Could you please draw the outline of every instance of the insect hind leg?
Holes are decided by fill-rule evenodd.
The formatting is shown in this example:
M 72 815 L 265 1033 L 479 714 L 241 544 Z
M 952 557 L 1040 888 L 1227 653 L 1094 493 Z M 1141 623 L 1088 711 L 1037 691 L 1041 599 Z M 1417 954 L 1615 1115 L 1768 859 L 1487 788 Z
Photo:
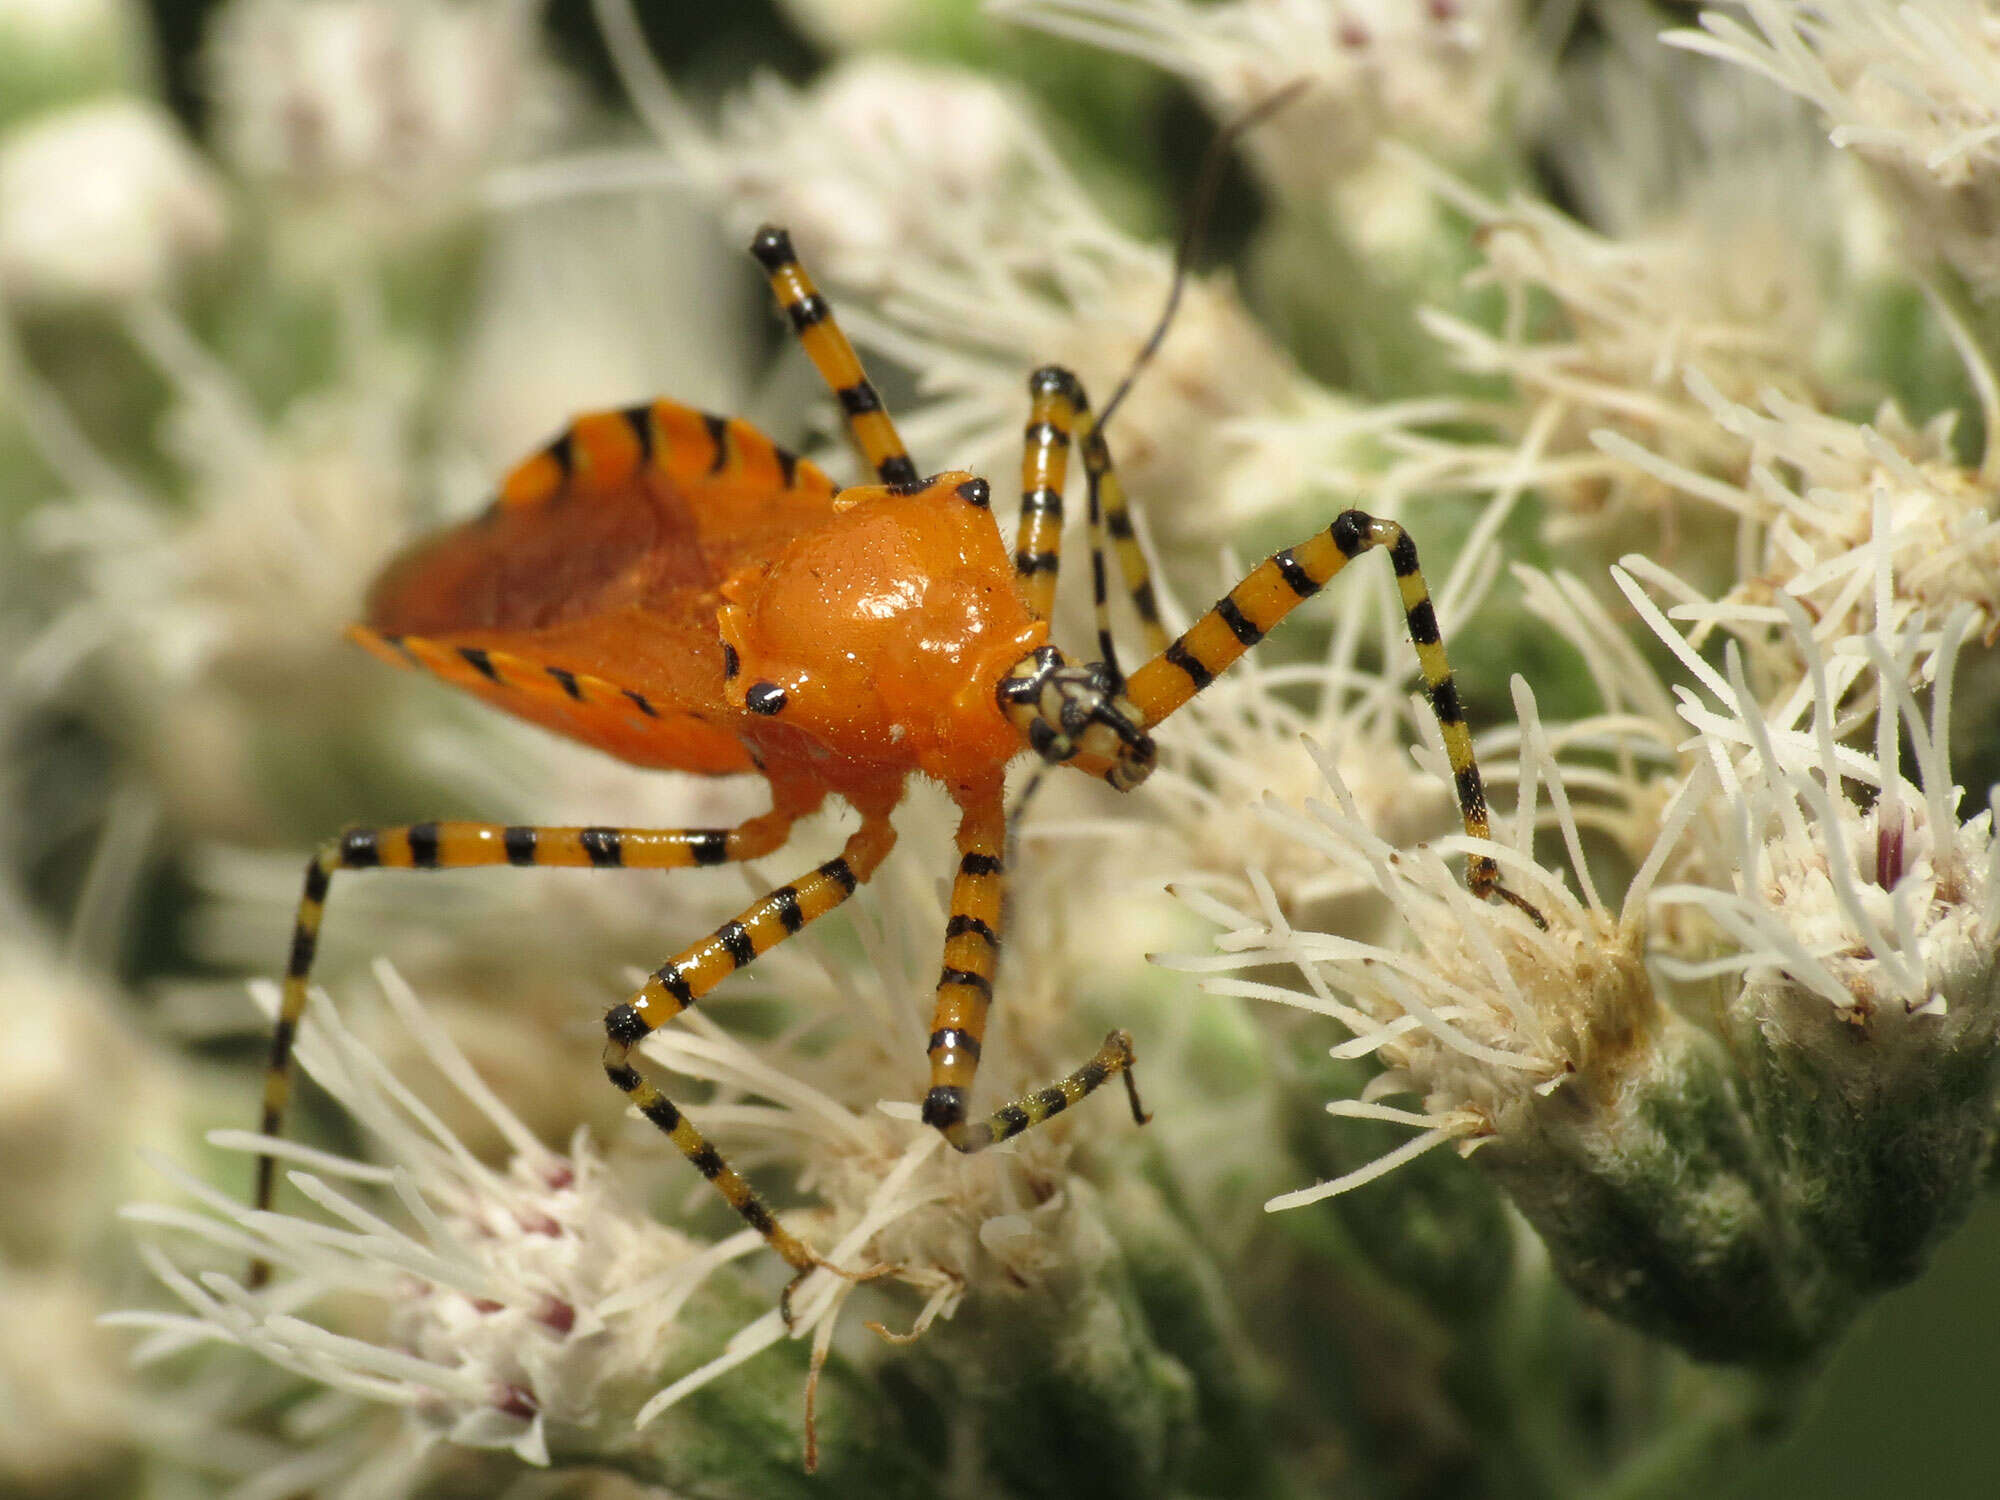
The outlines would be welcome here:
M 342 871 L 369 869 L 450 870 L 504 865 L 582 868 L 671 869 L 759 858 L 783 845 L 794 822 L 819 803 L 818 793 L 783 797 L 773 810 L 731 828 L 661 830 L 611 827 L 561 827 L 470 822 L 428 822 L 392 827 L 351 829 L 322 845 L 307 865 L 264 1083 L 259 1134 L 275 1140 L 280 1134 L 292 1091 L 293 1047 L 308 1001 L 310 976 L 333 875 Z M 267 1151 L 257 1158 L 253 1203 L 260 1212 L 271 1208 L 276 1187 L 276 1158 Z M 268 1282 L 271 1267 L 260 1259 L 252 1262 L 246 1282 L 253 1288 Z
M 727 977 L 839 905 L 873 874 L 896 840 L 886 814 L 872 814 L 847 841 L 841 854 L 805 875 L 771 891 L 702 940 L 685 949 L 649 977 L 638 992 L 606 1014 L 603 1064 L 607 1077 L 800 1276 L 824 1263 L 811 1248 L 783 1227 L 751 1183 L 727 1163 L 690 1120 L 636 1066 L 635 1048 L 655 1029 L 694 1004 Z M 790 1286 L 782 1305 L 789 1323 Z

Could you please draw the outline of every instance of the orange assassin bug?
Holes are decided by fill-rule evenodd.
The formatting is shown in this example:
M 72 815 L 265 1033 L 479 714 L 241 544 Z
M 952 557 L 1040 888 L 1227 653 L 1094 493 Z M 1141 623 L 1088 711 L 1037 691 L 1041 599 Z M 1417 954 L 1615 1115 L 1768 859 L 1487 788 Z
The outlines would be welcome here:
M 1076 378 L 1052 365 L 1030 377 L 1019 521 L 1011 556 L 991 510 L 988 481 L 957 470 L 921 477 L 847 339 L 780 228 L 764 227 L 750 246 L 806 353 L 839 402 L 850 436 L 879 482 L 846 488 L 742 422 L 665 401 L 584 416 L 509 473 L 484 514 L 419 542 L 381 574 L 350 637 L 391 664 L 424 669 L 500 708 L 638 765 L 713 775 L 756 773 L 769 783 L 771 809 L 732 828 L 559 827 L 458 822 L 351 828 L 320 848 L 307 867 L 265 1079 L 261 1131 L 278 1135 L 291 1089 L 291 1055 L 333 875 L 368 868 L 435 870 L 497 865 L 667 869 L 761 858 L 783 847 L 795 822 L 838 795 L 863 819 L 838 855 L 768 893 L 664 964 L 606 1015 L 605 1074 L 800 1276 L 822 1263 L 637 1065 L 638 1044 L 737 970 L 838 906 L 871 877 L 896 841 L 891 816 L 912 773 L 941 781 L 960 809 L 956 867 L 928 1050 L 931 1077 L 921 1116 L 959 1152 L 973 1153 L 1030 1129 L 1120 1076 L 1141 1124 L 1131 1036 L 1117 1030 L 1073 1073 L 976 1119 L 969 1112 L 1000 944 L 1007 833 L 1004 773 L 1023 751 L 1132 790 L 1154 769 L 1154 730 L 1351 561 L 1375 547 L 1388 550 L 1469 835 L 1489 833 L 1481 779 L 1414 544 L 1400 525 L 1349 509 L 1313 537 L 1268 557 L 1176 639 L 1168 639 L 1103 430 Z M 1074 663 L 1050 640 L 1070 450 L 1080 447 L 1087 483 L 1100 660 Z M 1113 553 L 1153 656 L 1126 676 L 1110 646 L 1105 551 Z M 1491 858 L 1470 857 L 1470 889 L 1535 911 L 1503 886 Z M 254 1201 L 271 1206 L 276 1161 L 259 1157 Z

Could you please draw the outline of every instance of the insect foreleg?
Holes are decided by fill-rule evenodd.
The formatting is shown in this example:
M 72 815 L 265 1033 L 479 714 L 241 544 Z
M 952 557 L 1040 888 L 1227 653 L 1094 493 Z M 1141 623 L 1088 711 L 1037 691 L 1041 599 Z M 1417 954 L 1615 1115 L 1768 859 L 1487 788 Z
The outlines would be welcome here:
M 1489 823 L 1481 776 L 1430 596 L 1412 539 L 1399 524 L 1349 509 L 1316 535 L 1265 560 L 1161 653 L 1134 671 L 1125 690 L 1148 730 L 1182 706 L 1261 639 L 1295 607 L 1314 594 L 1353 559 L 1374 548 L 1386 548 L 1392 562 L 1411 640 L 1416 650 L 1427 697 L 1442 734 L 1467 835 L 1488 838 Z M 1478 896 L 1499 895 L 1543 925 L 1539 912 L 1501 884 L 1492 858 L 1475 854 L 1468 864 L 1468 884 Z
M 502 865 L 583 868 L 668 869 L 760 858 L 783 845 L 795 820 L 818 804 L 816 793 L 809 801 L 793 800 L 733 828 L 663 830 L 609 827 L 560 827 L 472 822 L 428 822 L 388 828 L 353 828 L 324 844 L 307 866 L 264 1086 L 260 1133 L 278 1137 L 292 1090 L 292 1049 L 305 1008 L 324 910 L 334 874 L 346 870 L 375 869 L 448 870 Z M 254 1202 L 259 1211 L 271 1208 L 275 1187 L 275 1157 L 265 1153 L 258 1158 Z M 269 1265 L 259 1260 L 249 1268 L 249 1284 L 256 1287 L 268 1279 Z

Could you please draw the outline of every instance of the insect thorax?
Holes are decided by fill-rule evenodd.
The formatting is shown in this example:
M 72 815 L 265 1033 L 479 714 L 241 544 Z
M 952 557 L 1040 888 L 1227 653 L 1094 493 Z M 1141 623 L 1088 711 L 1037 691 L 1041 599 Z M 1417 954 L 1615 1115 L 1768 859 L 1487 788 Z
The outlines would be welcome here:
M 1156 752 L 1135 705 L 1124 696 L 1122 681 L 1106 663 L 1071 664 L 1055 646 L 1044 646 L 1018 663 L 998 684 L 997 697 L 1004 714 L 1037 754 L 1050 765 L 1074 763 L 1100 774 L 1117 790 L 1130 790 L 1145 780 L 1155 766 Z

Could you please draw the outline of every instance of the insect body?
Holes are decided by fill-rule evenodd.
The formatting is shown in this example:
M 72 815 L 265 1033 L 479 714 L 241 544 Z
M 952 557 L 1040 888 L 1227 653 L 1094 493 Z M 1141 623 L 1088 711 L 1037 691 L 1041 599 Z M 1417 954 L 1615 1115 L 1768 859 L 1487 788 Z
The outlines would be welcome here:
M 1155 728 L 1352 559 L 1377 546 L 1389 551 L 1470 834 L 1488 831 L 1480 779 L 1413 544 L 1399 526 L 1355 512 L 1261 564 L 1176 640 L 1167 640 L 1108 450 L 1075 378 L 1052 366 L 1031 377 L 1020 522 L 1011 556 L 992 515 L 987 481 L 956 471 L 921 479 L 849 344 L 779 229 L 764 229 L 752 248 L 879 482 L 845 489 L 748 426 L 665 402 L 578 418 L 564 435 L 512 471 L 485 515 L 418 544 L 378 580 L 355 639 L 390 662 L 423 668 L 499 707 L 639 764 L 707 774 L 758 772 L 770 785 L 772 809 L 732 829 L 561 828 L 456 822 L 351 830 L 322 848 L 308 868 L 266 1084 L 262 1130 L 277 1134 L 289 1091 L 290 1055 L 332 875 L 358 868 L 446 869 L 499 864 L 662 869 L 758 858 L 783 846 L 794 822 L 837 794 L 863 817 L 840 854 L 768 894 L 659 968 L 606 1018 L 605 1073 L 798 1273 L 819 1262 L 637 1066 L 636 1044 L 734 972 L 842 902 L 873 874 L 896 840 L 890 816 L 913 772 L 941 781 L 959 806 L 958 858 L 928 1051 L 931 1075 L 922 1118 L 967 1153 L 1025 1131 L 1120 1075 L 1141 1123 L 1130 1036 L 1119 1030 L 1070 1075 L 976 1120 L 968 1114 L 1001 941 L 1005 769 L 1024 750 L 1130 790 L 1153 769 Z M 1101 660 L 1074 664 L 1049 640 L 1070 449 L 1080 447 L 1089 487 Z M 1106 621 L 1106 537 L 1155 654 L 1127 679 L 1117 666 Z M 1491 860 L 1475 856 L 1468 872 L 1475 892 L 1506 896 Z M 257 1205 L 271 1202 L 273 1159 L 259 1160 Z

